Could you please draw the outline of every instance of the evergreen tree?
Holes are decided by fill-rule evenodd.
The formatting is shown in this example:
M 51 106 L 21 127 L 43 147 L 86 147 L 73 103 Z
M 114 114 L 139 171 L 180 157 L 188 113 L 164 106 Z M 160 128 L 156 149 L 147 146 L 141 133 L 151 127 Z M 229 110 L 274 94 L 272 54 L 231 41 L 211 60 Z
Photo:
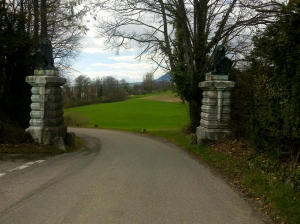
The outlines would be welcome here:
M 298 153 L 300 144 L 300 116 L 299 112 L 300 108 L 300 34 L 300 2 L 291 0 L 288 4 L 283 6 L 277 22 L 267 27 L 264 32 L 254 38 L 254 48 L 250 57 L 251 66 L 248 72 L 253 75 L 254 83 L 253 108 L 251 116 L 251 124 L 250 124 L 253 143 L 261 150 L 277 150 L 281 153 Z

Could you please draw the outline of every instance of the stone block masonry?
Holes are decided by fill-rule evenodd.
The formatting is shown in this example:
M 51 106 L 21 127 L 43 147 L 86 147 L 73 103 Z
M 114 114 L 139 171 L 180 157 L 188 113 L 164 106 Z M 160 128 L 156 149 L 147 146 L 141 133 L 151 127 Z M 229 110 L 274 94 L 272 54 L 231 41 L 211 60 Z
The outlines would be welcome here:
M 228 76 L 222 76 L 221 75 L 222 79 L 215 76 L 209 75 L 206 77 L 206 81 L 199 83 L 199 87 L 203 89 L 203 95 L 201 111 L 201 116 L 200 125 L 197 129 L 197 144 L 202 145 L 204 140 L 218 140 L 222 138 L 225 138 L 231 135 L 231 133 L 228 128 L 228 126 L 230 119 L 230 89 L 234 87 L 234 82 L 228 80 Z
M 30 127 L 26 131 L 30 133 L 35 141 L 39 143 L 48 144 L 53 144 L 54 138 L 57 137 L 61 137 L 65 139 L 67 131 L 67 127 L 63 123 L 63 113 L 62 95 L 62 91 L 61 86 L 66 83 L 66 79 L 59 77 L 59 71 L 55 70 L 34 70 L 34 76 L 27 76 L 26 80 L 32 87 L 31 91 L 32 93 L 31 102 L 32 100 L 31 109 L 31 114 Z

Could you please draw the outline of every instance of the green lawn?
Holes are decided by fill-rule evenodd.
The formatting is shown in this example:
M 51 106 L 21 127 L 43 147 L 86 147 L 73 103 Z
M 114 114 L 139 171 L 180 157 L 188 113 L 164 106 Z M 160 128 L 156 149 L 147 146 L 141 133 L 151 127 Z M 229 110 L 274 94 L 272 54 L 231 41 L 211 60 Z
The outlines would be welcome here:
M 98 104 L 79 107 L 66 109 L 65 111 L 65 115 L 76 112 L 88 118 L 88 127 L 94 127 L 96 123 L 99 128 L 124 130 L 128 131 L 139 132 L 144 128 L 148 131 L 165 130 L 172 130 L 177 129 L 188 123 L 189 118 L 188 116 L 187 105 L 179 102 L 163 102 L 141 99 L 143 98 L 134 98 L 129 100 L 120 102 L 112 103 Z

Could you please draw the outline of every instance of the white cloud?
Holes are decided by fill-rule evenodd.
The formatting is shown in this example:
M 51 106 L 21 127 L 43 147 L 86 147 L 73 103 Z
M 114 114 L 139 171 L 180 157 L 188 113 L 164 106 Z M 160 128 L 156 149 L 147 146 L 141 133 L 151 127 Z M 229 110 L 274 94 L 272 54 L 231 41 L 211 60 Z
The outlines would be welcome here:
M 108 50 L 103 38 L 96 38 L 97 33 L 97 29 L 94 20 L 91 15 L 85 19 L 91 21 L 87 24 L 90 30 L 88 31 L 87 35 L 82 38 L 82 41 L 86 47 L 82 51 L 82 56 L 74 65 L 82 74 L 90 77 L 91 78 L 111 76 L 117 79 L 124 79 L 128 82 L 141 82 L 145 73 L 153 71 L 155 68 L 156 70 L 156 65 L 148 61 L 135 59 L 141 50 L 138 44 L 133 41 L 130 45 L 130 49 L 120 49 L 119 56 L 112 53 L 116 53 L 112 50 Z M 134 25 L 125 27 L 127 32 L 134 31 L 141 32 L 140 27 Z M 157 78 L 166 73 L 166 72 L 159 68 L 154 74 L 155 78 Z M 153 18 L 147 17 L 143 18 L 149 21 L 153 20 Z M 103 12 L 105 13 L 100 15 L 106 18 L 108 13 Z
M 82 51 L 82 52 L 87 53 L 93 54 L 98 53 L 103 53 L 107 52 L 106 49 L 105 44 L 102 39 L 98 38 L 95 38 L 91 36 L 86 35 L 88 36 L 83 37 L 82 41 L 85 46 L 86 46 Z
M 113 57 L 108 57 L 108 59 L 118 61 L 128 61 L 137 62 L 137 58 L 136 60 L 135 56 L 115 56 Z
M 87 67 L 81 70 L 81 73 L 93 79 L 93 78 L 111 76 L 119 80 L 124 79 L 128 82 L 140 82 L 143 80 L 143 76 L 148 72 L 149 72 L 153 71 L 154 67 L 152 64 L 144 62 L 129 63 L 123 62 L 118 62 L 116 63 L 111 63 L 113 64 L 105 63 L 94 63 L 89 66 L 91 67 Z M 155 78 L 159 78 L 161 76 L 166 73 L 163 69 L 159 69 L 155 72 L 154 76 Z
M 153 70 L 153 66 L 149 63 L 142 62 L 136 63 L 116 62 L 118 63 L 109 64 L 103 63 L 95 63 L 90 65 L 92 66 L 99 67 L 103 67 L 118 70 L 134 70 L 145 71 L 146 69 L 146 72 L 149 71 Z
M 83 48 L 82 52 L 87 53 L 95 54 L 96 53 L 104 53 L 111 52 L 116 53 L 116 51 L 114 50 L 108 50 L 104 40 L 103 38 L 97 38 L 95 34 L 92 32 L 88 32 L 88 34 L 82 38 L 82 42 L 85 47 Z M 138 53 L 141 49 L 139 48 L 138 43 L 133 42 L 132 44 L 131 42 L 131 46 L 129 49 L 125 49 L 123 48 L 119 49 L 119 53 L 130 52 L 132 52 L 138 55 Z

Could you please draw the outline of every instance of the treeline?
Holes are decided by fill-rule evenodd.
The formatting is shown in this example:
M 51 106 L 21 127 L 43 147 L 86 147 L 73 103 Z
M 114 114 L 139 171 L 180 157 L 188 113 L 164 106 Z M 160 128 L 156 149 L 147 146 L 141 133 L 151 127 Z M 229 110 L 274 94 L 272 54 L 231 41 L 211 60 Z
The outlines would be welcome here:
M 127 99 L 126 85 L 123 81 L 121 82 L 116 79 L 112 77 L 98 78 L 92 79 L 84 75 L 80 75 L 73 81 L 69 80 L 63 87 L 63 97 L 64 107 L 71 107 L 84 105 L 101 102 L 110 102 L 121 101 Z
M 300 37 L 300 3 L 295 2 L 283 7 L 276 23 L 267 26 L 265 30 L 254 37 L 253 42 L 254 47 L 251 53 L 247 58 L 248 66 L 243 71 L 235 70 L 231 72 L 236 85 L 232 94 L 232 122 L 231 127 L 237 138 L 245 138 L 251 141 L 255 149 L 259 152 L 263 152 L 267 151 L 280 157 L 291 159 L 295 161 L 299 161 L 300 153 Z
M 128 84 L 124 79 L 118 80 L 113 77 L 109 76 L 101 78 L 97 78 L 93 79 L 84 75 L 79 76 L 73 80 L 69 80 L 63 87 L 64 108 L 79 106 L 96 103 L 102 103 L 122 101 L 127 99 L 131 95 L 141 95 L 149 93 L 158 92 L 165 92 L 171 88 L 171 83 L 166 81 L 162 81 L 158 82 L 154 81 L 153 74 L 148 72 L 144 77 L 144 78 L 142 83 Z

